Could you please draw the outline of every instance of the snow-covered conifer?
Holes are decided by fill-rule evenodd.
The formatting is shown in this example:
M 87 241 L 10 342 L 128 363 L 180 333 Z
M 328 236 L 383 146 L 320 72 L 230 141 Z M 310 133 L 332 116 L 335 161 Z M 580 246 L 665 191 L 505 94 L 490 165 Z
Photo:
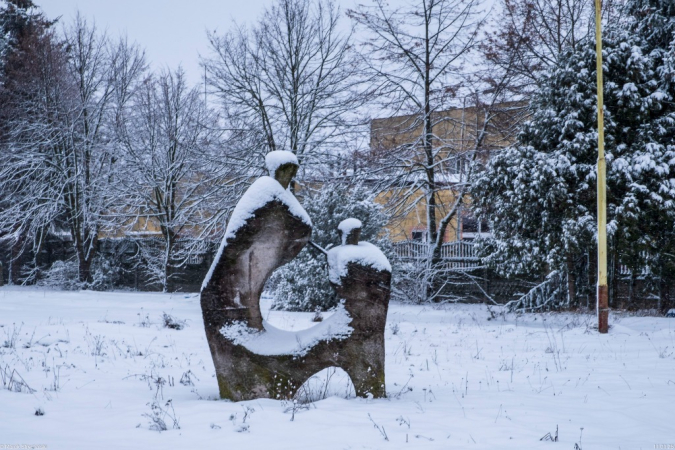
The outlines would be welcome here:
M 515 144 L 494 158 L 483 175 L 475 182 L 473 192 L 478 213 L 489 218 L 495 239 L 485 244 L 486 260 L 505 274 L 543 275 L 553 270 L 560 270 L 570 275 L 569 284 L 570 298 L 574 299 L 575 287 L 574 278 L 576 262 L 594 252 L 596 229 L 596 187 L 597 129 L 595 51 L 593 39 L 588 39 L 564 53 L 561 66 L 551 70 L 541 89 L 531 101 L 532 117 Z M 675 243 L 663 241 L 666 234 L 672 235 L 675 191 L 671 173 L 675 167 L 675 155 L 670 144 L 674 121 L 669 105 L 673 97 L 663 82 L 656 53 L 650 46 L 648 37 L 641 33 L 640 20 L 630 19 L 608 29 L 603 42 L 605 93 L 605 128 L 608 194 L 608 229 L 613 270 L 623 263 L 634 271 L 661 272 L 659 252 Z

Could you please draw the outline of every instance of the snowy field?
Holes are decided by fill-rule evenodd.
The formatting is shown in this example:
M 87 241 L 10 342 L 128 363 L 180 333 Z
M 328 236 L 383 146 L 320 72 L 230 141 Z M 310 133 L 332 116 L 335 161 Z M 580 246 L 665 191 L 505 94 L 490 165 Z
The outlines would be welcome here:
M 579 314 L 491 315 L 484 305 L 450 305 L 439 308 L 393 304 L 390 308 L 386 333 L 387 356 L 386 375 L 388 399 L 344 398 L 350 387 L 339 372 L 333 374 L 328 391 L 340 394 L 293 408 L 293 403 L 269 400 L 235 403 L 219 400 L 213 365 L 204 335 L 198 295 L 42 291 L 28 288 L 3 287 L 0 296 L 0 448 L 24 445 L 45 446 L 50 449 L 165 449 L 177 448 L 224 449 L 575 449 L 575 445 L 584 450 L 673 448 L 675 437 L 675 319 L 611 316 L 610 335 L 601 336 L 592 330 L 594 317 Z M 298 330 L 312 325 L 311 314 L 266 312 L 267 319 L 278 327 Z M 311 396 L 324 397 L 325 372 L 306 389 Z M 182 331 L 163 327 L 163 312 L 186 324 Z M 557 429 L 559 441 L 540 440 L 549 433 L 554 438 Z M 156 431 L 160 419 L 166 424 L 168 431 Z

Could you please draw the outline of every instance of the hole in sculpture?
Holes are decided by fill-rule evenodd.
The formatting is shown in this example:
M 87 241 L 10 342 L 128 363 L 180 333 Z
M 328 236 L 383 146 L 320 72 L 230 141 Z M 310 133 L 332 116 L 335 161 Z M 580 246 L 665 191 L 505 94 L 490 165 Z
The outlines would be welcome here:
M 311 328 L 318 324 L 313 319 L 316 314 L 315 312 L 308 312 L 286 311 L 282 309 L 272 309 L 275 299 L 271 290 L 265 290 L 262 295 L 260 302 L 261 314 L 266 322 L 281 330 L 290 331 L 299 331 Z M 326 320 L 335 314 L 335 310 L 321 312 L 322 319 Z
M 265 308 L 267 301 L 272 309 L 299 312 L 311 312 L 313 316 L 318 309 L 323 312 L 329 311 L 339 304 L 339 299 L 329 280 L 329 271 L 326 256 L 309 244 L 302 249 L 294 260 L 275 269 L 266 281 L 264 288 L 264 294 L 260 302 L 261 310 Z M 339 243 L 339 238 L 336 236 L 333 242 L 326 246 L 332 247 Z
M 355 389 L 350 377 L 342 368 L 332 366 L 320 371 L 315 374 L 306 381 L 303 384 L 298 390 L 295 397 L 298 402 L 303 403 L 309 403 L 325 399 L 329 397 L 352 398 L 356 396 Z

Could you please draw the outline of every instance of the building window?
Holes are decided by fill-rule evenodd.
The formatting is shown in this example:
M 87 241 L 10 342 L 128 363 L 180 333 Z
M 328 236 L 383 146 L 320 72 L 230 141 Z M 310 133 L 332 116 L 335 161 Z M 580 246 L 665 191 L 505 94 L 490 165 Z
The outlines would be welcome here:
M 484 220 L 480 221 L 469 211 L 463 210 L 461 216 L 461 240 L 473 240 L 480 236 L 486 237 L 485 236 L 489 235 L 489 231 L 487 221 Z
M 425 242 L 426 240 L 426 232 L 424 231 L 412 231 L 411 237 L 413 241 L 421 242 Z
M 477 219 L 473 216 L 468 214 L 462 218 L 462 233 L 479 233 L 479 224 Z

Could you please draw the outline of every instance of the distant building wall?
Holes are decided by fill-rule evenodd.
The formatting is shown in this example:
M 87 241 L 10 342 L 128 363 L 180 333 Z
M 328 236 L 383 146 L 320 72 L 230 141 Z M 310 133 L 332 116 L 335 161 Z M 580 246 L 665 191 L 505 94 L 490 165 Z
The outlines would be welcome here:
M 457 182 L 452 176 L 464 170 L 462 158 L 453 158 L 453 155 L 460 155 L 475 148 L 475 133 L 483 127 L 485 116 L 485 108 L 466 107 L 432 113 L 433 133 L 432 146 L 439 151 L 438 159 L 446 161 L 443 174 L 439 174 L 439 183 L 443 187 L 437 195 L 438 207 L 436 213 L 437 224 L 447 213 L 447 209 L 455 203 L 457 191 L 453 185 Z M 419 152 L 413 151 L 421 146 L 420 138 L 423 130 L 423 123 L 419 116 L 411 115 L 372 119 L 370 129 L 370 154 L 366 159 L 371 158 L 375 160 L 387 153 L 395 151 L 405 155 L 408 146 L 411 156 Z M 508 102 L 493 106 L 490 112 L 494 117 L 487 128 L 487 134 L 480 148 L 478 157 L 485 162 L 490 158 L 492 152 L 510 145 L 513 141 L 515 127 L 522 118 L 524 102 Z M 420 191 L 410 198 L 401 201 L 410 205 L 417 203 L 402 217 L 394 217 L 387 227 L 392 240 L 396 242 L 407 240 L 425 240 L 427 227 L 426 202 Z M 473 238 L 486 231 L 480 224 L 476 225 L 466 209 L 451 221 L 444 236 L 444 242 Z M 375 201 L 386 205 L 394 195 L 403 195 L 405 188 L 380 193 Z M 464 221 L 465 217 L 469 231 L 463 233 Z M 456 160 L 456 166 L 452 166 L 452 159 Z M 464 203 L 471 203 L 470 199 L 466 198 Z

